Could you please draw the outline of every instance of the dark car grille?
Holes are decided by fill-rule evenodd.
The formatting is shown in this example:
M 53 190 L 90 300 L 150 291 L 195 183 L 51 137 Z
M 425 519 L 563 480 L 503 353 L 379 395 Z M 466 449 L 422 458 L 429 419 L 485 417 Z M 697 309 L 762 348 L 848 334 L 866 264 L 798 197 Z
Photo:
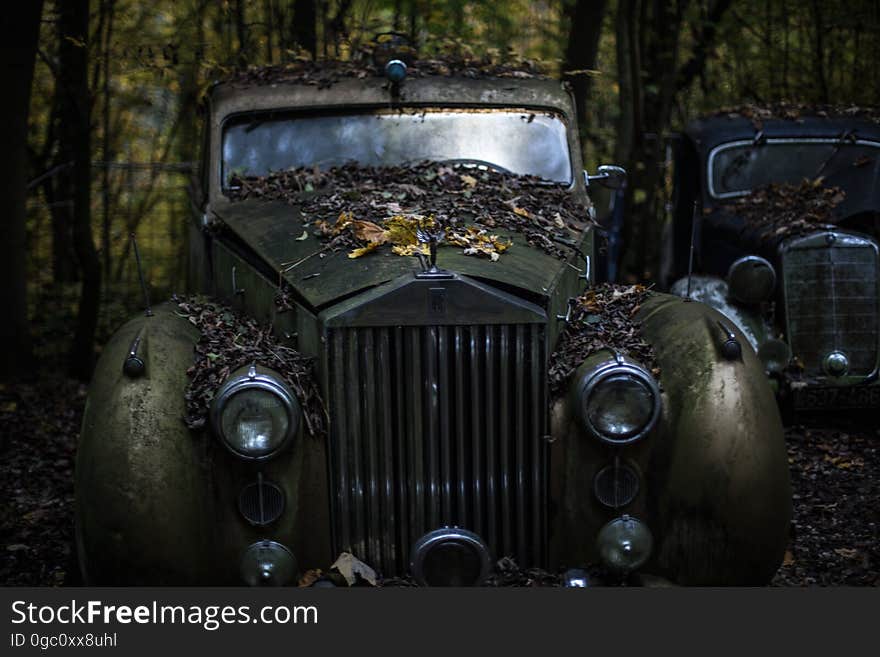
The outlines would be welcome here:
M 875 370 L 878 353 L 878 263 L 876 245 L 868 240 L 848 235 L 831 238 L 829 233 L 810 236 L 796 241 L 786 249 L 784 256 L 785 299 L 789 337 L 793 355 L 800 359 L 809 375 L 821 374 L 823 359 L 829 353 L 836 350 L 843 351 L 849 360 L 849 376 L 867 377 Z
M 328 332 L 331 415 L 331 465 L 334 538 L 337 550 L 348 550 L 388 575 L 406 572 L 411 545 L 426 532 L 447 525 L 469 529 L 483 537 L 496 557 L 512 555 L 524 566 L 543 562 L 546 530 L 546 449 L 543 439 L 546 424 L 545 355 L 543 324 L 485 326 L 439 326 L 335 329 Z

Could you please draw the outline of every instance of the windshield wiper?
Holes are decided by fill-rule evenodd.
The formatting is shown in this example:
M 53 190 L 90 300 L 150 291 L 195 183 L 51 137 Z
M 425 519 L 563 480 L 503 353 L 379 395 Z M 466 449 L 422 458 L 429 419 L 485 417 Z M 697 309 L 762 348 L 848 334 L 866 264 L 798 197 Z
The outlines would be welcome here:
M 749 147 L 738 155 L 726 166 L 721 175 L 721 181 L 725 187 L 731 187 L 727 184 L 729 178 L 739 173 L 749 162 L 752 153 L 756 147 L 764 145 L 766 140 L 763 130 L 759 130 L 755 135 Z
M 839 137 L 835 144 L 831 154 L 823 162 L 812 179 L 819 179 L 827 166 L 831 161 L 839 153 L 842 146 L 847 142 L 854 143 L 856 140 L 855 132 L 850 130 L 845 130 Z

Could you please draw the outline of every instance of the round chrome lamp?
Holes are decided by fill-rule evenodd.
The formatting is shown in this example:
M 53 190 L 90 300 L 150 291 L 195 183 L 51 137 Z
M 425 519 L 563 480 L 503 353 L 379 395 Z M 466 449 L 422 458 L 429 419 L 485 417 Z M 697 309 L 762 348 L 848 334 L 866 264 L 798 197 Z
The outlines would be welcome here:
M 642 566 L 649 558 L 653 549 L 653 537 L 647 526 L 642 522 L 628 515 L 622 515 L 606 524 L 600 531 L 597 537 L 597 549 L 602 563 L 610 570 L 617 572 L 631 572 Z
M 823 369 L 828 375 L 836 377 L 844 376 L 848 372 L 849 366 L 849 361 L 847 357 L 843 352 L 836 350 L 827 354 L 823 360 Z
M 213 430 L 227 448 L 238 457 L 247 460 L 264 460 L 273 457 L 290 445 L 298 431 L 301 420 L 301 411 L 298 400 L 279 375 L 269 370 L 251 366 L 234 372 L 218 391 L 212 404 L 210 418 Z
M 280 586 L 291 583 L 297 575 L 297 562 L 292 552 L 285 546 L 277 542 L 269 540 L 263 540 L 250 545 L 243 554 L 240 566 L 240 571 L 243 581 L 250 586 Z

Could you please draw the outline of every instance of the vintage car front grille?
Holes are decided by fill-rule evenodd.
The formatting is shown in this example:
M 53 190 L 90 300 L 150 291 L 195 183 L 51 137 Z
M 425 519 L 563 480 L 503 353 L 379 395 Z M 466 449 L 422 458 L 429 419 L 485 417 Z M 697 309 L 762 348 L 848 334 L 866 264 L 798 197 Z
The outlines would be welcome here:
M 330 407 L 333 421 L 330 448 L 334 537 L 337 550 L 347 550 L 391 576 L 407 571 L 410 548 L 424 533 L 446 525 L 468 529 L 483 537 L 496 557 L 510 555 L 526 566 L 544 562 L 546 524 L 546 367 L 544 326 L 539 324 L 392 327 L 332 329 L 328 335 Z
M 878 305 L 880 298 L 878 287 L 878 247 L 873 241 L 849 234 L 825 232 L 797 239 L 785 246 L 783 254 L 783 268 L 788 334 L 793 355 L 801 360 L 807 374 L 818 375 L 823 374 L 823 358 L 834 350 L 842 351 L 849 360 L 849 377 L 868 377 L 876 370 L 878 356 Z

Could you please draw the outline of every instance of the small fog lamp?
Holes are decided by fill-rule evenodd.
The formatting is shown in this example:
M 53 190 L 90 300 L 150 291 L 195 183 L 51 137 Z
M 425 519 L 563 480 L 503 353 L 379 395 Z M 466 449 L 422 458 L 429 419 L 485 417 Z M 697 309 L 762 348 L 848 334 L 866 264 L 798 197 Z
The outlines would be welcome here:
M 407 66 L 402 60 L 394 59 L 387 62 L 385 66 L 385 75 L 390 82 L 394 84 L 399 84 L 404 80 L 407 74 Z
M 282 544 L 269 540 L 261 540 L 248 547 L 241 560 L 240 570 L 243 581 L 250 586 L 280 586 L 288 584 L 293 581 L 297 573 L 297 562 L 292 552 Z
M 602 563 L 610 570 L 617 572 L 629 572 L 635 570 L 644 564 L 650 556 L 653 548 L 653 539 L 650 531 L 644 523 L 628 515 L 623 515 L 607 523 L 600 531 L 597 537 L 597 548 Z
M 757 355 L 764 365 L 765 371 L 771 374 L 778 374 L 784 371 L 792 357 L 791 349 L 785 341 L 772 338 L 761 343 L 757 351 Z

